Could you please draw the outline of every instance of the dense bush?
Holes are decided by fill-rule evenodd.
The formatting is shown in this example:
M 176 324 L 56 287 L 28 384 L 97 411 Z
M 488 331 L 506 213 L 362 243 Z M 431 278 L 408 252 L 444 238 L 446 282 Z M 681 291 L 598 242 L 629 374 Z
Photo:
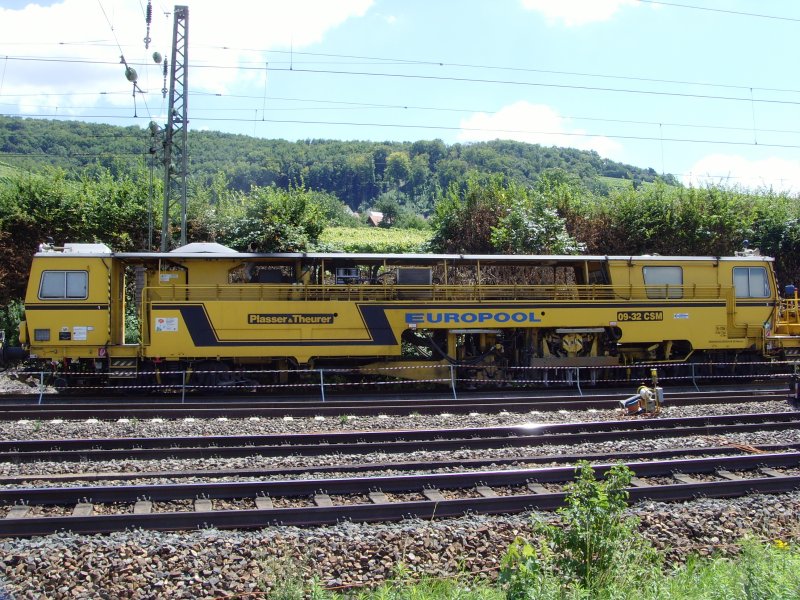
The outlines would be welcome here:
M 611 467 L 603 481 L 596 481 L 594 471 L 587 462 L 580 462 L 576 468 L 576 481 L 567 486 L 566 505 L 557 511 L 559 521 L 556 525 L 543 520 L 534 520 L 535 541 L 517 539 L 510 547 L 504 559 L 500 580 L 507 585 L 507 600 L 526 600 L 569 597 L 601 598 L 607 596 L 611 590 L 621 589 L 652 573 L 660 558 L 637 533 L 637 519 L 625 515 L 632 471 L 623 465 Z
M 580 251 L 581 245 L 567 233 L 565 222 L 545 194 L 497 175 L 488 178 L 473 174 L 462 187 L 453 183 L 437 202 L 432 224 L 434 232 L 431 244 L 432 250 L 441 252 L 462 253 L 557 254 L 572 254 Z
M 390 216 L 382 232 L 363 226 L 341 199 L 329 191 L 310 167 L 296 169 L 275 185 L 241 187 L 233 181 L 236 173 L 217 173 L 190 181 L 187 236 L 190 241 L 217 241 L 240 250 L 261 251 L 333 250 L 354 252 L 551 253 L 702 255 L 731 255 L 749 241 L 751 247 L 774 257 L 779 283 L 800 283 L 800 205 L 796 197 L 767 191 L 756 193 L 722 187 L 686 188 L 656 179 L 640 185 L 604 185 L 605 195 L 594 195 L 586 183 L 587 174 L 613 168 L 610 163 L 578 162 L 582 175 L 565 171 L 557 158 L 565 155 L 514 143 L 448 147 L 438 142 L 419 142 L 409 145 L 339 145 L 312 141 L 296 145 L 275 143 L 284 169 L 319 152 L 359 148 L 372 157 L 364 162 L 345 152 L 339 159 L 382 183 L 367 193 L 352 177 L 349 185 L 362 190 L 360 205 L 380 207 Z M 56 242 L 103 242 L 118 251 L 145 250 L 159 245 L 161 193 L 159 177 L 151 191 L 149 174 L 146 169 L 112 161 L 92 164 L 78 173 L 49 167 L 30 173 L 3 166 L 0 179 L 0 306 L 22 299 L 31 258 L 39 243 L 51 237 Z M 13 336 L 16 309 L 6 309 L 3 326 Z M 148 215 L 153 214 L 156 232 L 149 240 Z M 433 216 L 427 221 L 420 216 L 434 200 Z M 324 233 L 330 227 L 347 228 Z M 470 170 L 477 163 L 484 171 Z

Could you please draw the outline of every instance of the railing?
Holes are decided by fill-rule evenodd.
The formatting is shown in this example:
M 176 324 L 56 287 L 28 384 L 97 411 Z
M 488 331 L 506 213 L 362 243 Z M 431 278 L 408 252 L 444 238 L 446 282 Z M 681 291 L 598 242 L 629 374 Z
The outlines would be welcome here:
M 734 383 L 751 381 L 755 378 L 762 382 L 784 383 L 797 378 L 800 364 L 795 360 L 734 363 L 695 362 L 691 363 L 641 363 L 595 367 L 548 366 L 544 367 L 503 367 L 504 377 L 496 379 L 478 379 L 464 375 L 479 368 L 474 365 L 439 365 L 439 371 L 424 379 L 412 376 L 406 379 L 409 370 L 431 369 L 431 366 L 409 366 L 392 368 L 395 377 L 386 375 L 387 368 L 339 368 L 282 370 L 242 369 L 219 371 L 183 369 L 132 372 L 130 379 L 116 380 L 110 384 L 106 380 L 108 373 L 71 373 L 77 380 L 66 386 L 65 374 L 57 371 L 20 370 L 7 372 L 10 377 L 29 383 L 31 395 L 37 395 L 40 404 L 53 393 L 67 391 L 89 393 L 101 393 L 112 389 L 143 393 L 158 392 L 179 395 L 184 401 L 188 393 L 226 391 L 263 395 L 318 392 L 323 402 L 329 392 L 357 391 L 384 394 L 387 389 L 400 390 L 407 388 L 418 391 L 421 385 L 434 385 L 458 399 L 460 391 L 495 387 L 500 383 L 507 389 L 573 388 L 583 396 L 583 388 L 598 385 L 637 385 L 650 380 L 653 368 L 657 370 L 658 380 L 664 386 L 693 386 L 696 390 L 701 383 Z M 224 377 L 225 383 L 208 383 L 209 376 Z M 292 379 L 293 383 L 274 383 L 282 375 Z
M 782 323 L 795 325 L 800 324 L 800 300 L 796 295 L 795 297 L 789 298 L 781 299 L 779 309 L 779 323 Z
M 635 286 L 613 285 L 382 285 L 357 284 L 351 285 L 311 285 L 246 284 L 209 286 L 199 285 L 149 287 L 144 289 L 144 302 L 169 301 L 332 301 L 396 301 L 419 300 L 442 301 L 535 301 L 567 303 L 584 301 L 629 300 L 659 300 L 663 302 L 679 303 L 684 300 L 725 300 L 730 298 L 731 286 L 665 285 Z

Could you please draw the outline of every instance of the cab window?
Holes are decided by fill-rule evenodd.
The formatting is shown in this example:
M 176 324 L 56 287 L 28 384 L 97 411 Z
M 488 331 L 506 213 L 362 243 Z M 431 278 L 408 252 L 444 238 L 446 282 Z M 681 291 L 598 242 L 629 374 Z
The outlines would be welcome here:
M 647 266 L 643 268 L 643 276 L 644 282 L 647 287 L 647 298 L 683 298 L 683 292 L 682 287 L 683 283 L 682 268 L 678 266 Z
M 85 271 L 44 271 L 41 277 L 39 291 L 39 299 L 86 299 L 88 296 L 88 273 Z
M 737 298 L 762 298 L 770 296 L 769 285 L 766 268 L 762 267 L 733 267 L 733 280 Z

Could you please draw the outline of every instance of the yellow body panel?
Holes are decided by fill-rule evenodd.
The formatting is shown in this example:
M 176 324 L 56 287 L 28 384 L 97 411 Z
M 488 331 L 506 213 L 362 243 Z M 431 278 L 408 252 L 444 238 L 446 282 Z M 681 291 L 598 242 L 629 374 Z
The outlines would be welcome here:
M 111 258 L 53 256 L 34 260 L 25 301 L 27 337 L 31 346 L 31 352 L 35 357 L 59 360 L 65 358 L 93 358 L 98 356 L 98 349 L 121 343 L 121 314 L 124 310 L 122 288 L 114 283 L 116 267 Z M 41 284 L 45 273 L 87 273 L 87 293 L 85 298 L 52 298 L 42 297 Z
M 677 257 L 471 257 L 408 255 L 227 255 L 113 254 L 73 256 L 57 252 L 40 253 L 34 258 L 26 300 L 25 336 L 33 356 L 49 359 L 111 359 L 136 358 L 172 361 L 217 359 L 250 364 L 292 361 L 302 364 L 334 360 L 342 364 L 380 364 L 385 368 L 402 358 L 410 365 L 420 358 L 408 355 L 408 342 L 429 341 L 429 350 L 444 345 L 449 360 L 480 359 L 482 365 L 526 365 L 563 360 L 579 364 L 603 364 L 638 359 L 685 360 L 693 353 L 708 351 L 745 351 L 763 355 L 799 346 L 800 315 L 795 302 L 793 323 L 778 317 L 778 297 L 770 258 L 749 257 L 720 259 Z M 40 291 L 43 272 L 86 272 L 87 297 L 43 298 Z M 136 302 L 140 325 L 140 343 L 126 346 L 124 324 L 126 278 L 137 269 Z M 733 280 L 735 268 L 756 269 L 761 288 L 745 295 Z M 646 282 L 645 269 L 671 268 L 680 281 Z M 429 353 L 437 373 L 444 368 L 442 353 Z
M 669 302 L 609 302 L 590 307 L 579 301 L 497 302 L 358 302 L 354 301 L 306 302 L 286 301 L 278 302 L 215 301 L 153 304 L 148 324 L 151 332 L 144 354 L 151 357 L 223 357 L 227 356 L 270 357 L 292 356 L 302 363 L 315 357 L 364 356 L 399 356 L 401 333 L 412 325 L 420 329 L 471 330 L 497 329 L 512 327 L 554 329 L 618 326 L 622 332 L 619 342 L 625 344 L 658 343 L 667 340 L 689 340 L 697 348 L 740 349 L 750 347 L 753 338 L 728 336 L 726 303 L 708 301 L 698 306 L 688 306 L 683 300 Z M 762 323 L 769 318 L 770 307 L 744 308 L 751 322 Z M 620 313 L 627 315 L 658 316 L 658 321 L 619 322 Z

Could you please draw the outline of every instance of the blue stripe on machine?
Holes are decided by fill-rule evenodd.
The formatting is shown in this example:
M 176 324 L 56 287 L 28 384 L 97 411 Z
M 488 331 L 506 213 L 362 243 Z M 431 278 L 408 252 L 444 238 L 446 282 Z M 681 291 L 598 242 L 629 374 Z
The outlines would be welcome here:
M 368 305 L 359 305 L 358 307 L 370 338 L 361 340 L 346 339 L 294 340 L 259 339 L 249 340 L 220 340 L 210 320 L 203 304 L 183 304 L 163 304 L 153 305 L 153 310 L 178 310 L 183 318 L 195 347 L 287 346 L 310 346 L 397 345 L 397 340 L 385 314 L 384 306 Z
M 276 339 L 220 340 L 202 303 L 159 303 L 152 306 L 153 310 L 174 310 L 179 311 L 196 347 L 291 346 L 392 346 L 398 343 L 387 317 L 386 309 L 412 311 L 416 314 L 436 311 L 470 310 L 485 314 L 489 311 L 503 311 L 510 314 L 524 313 L 529 316 L 533 313 L 533 319 L 526 317 L 526 322 L 538 323 L 547 309 L 570 308 L 639 308 L 667 310 L 690 307 L 717 307 L 726 305 L 725 301 L 692 301 L 671 303 L 637 302 L 570 302 L 560 306 L 546 303 L 528 304 L 488 303 L 452 303 L 437 305 L 401 304 L 356 303 L 365 328 L 369 335 L 369 339 L 351 339 L 281 340 Z M 509 320 L 509 326 L 518 326 L 523 323 Z

